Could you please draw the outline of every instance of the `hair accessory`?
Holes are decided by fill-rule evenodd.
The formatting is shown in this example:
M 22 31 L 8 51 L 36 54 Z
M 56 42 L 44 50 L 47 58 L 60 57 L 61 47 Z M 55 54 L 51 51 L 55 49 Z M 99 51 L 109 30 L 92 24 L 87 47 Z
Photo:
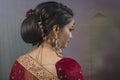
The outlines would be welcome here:
M 35 10 L 31 9 L 26 12 L 26 17 L 31 16 L 29 15 L 33 14 L 33 11 Z

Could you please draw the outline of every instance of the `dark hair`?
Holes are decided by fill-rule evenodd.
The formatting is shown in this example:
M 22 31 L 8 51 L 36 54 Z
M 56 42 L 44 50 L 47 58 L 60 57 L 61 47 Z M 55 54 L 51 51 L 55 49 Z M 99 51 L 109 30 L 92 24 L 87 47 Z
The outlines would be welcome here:
M 45 35 L 46 37 L 49 34 L 54 24 L 55 25 L 59 25 L 60 30 L 61 29 L 67 24 L 70 22 L 72 17 L 73 17 L 73 13 L 71 9 L 64 5 L 63 4 L 52 1 L 48 1 L 50 2 L 45 2 L 41 3 L 35 8 L 31 14 L 27 16 L 25 20 L 22 22 L 21 29 L 21 35 L 23 39 L 26 43 L 30 43 L 34 45 L 38 45 L 38 44 L 40 45 L 43 41 L 42 32 L 40 31 L 40 27 L 38 23 L 41 22 L 42 28 Z

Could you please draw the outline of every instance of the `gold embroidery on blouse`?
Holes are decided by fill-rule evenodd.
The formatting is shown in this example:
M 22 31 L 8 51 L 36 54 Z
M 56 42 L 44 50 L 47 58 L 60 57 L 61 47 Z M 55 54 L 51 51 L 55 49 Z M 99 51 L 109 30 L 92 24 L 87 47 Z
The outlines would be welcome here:
M 39 63 L 33 59 L 30 55 L 26 54 L 26 55 L 19 57 L 17 60 L 21 65 L 35 76 L 40 80 L 59 80 L 55 75 L 50 72 Z

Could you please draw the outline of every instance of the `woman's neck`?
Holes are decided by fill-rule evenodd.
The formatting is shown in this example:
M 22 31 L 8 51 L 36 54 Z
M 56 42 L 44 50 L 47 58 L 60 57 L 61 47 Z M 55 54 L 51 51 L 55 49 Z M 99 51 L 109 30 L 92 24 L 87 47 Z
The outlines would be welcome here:
M 40 47 L 46 48 L 53 49 L 52 45 L 48 42 L 46 41 L 44 41 L 41 45 Z
M 54 49 L 51 44 L 46 41 L 42 43 L 38 48 L 38 52 L 39 52 L 37 56 L 38 56 L 38 61 L 42 63 L 43 64 L 51 64 L 55 63 L 58 59 L 61 59 L 61 57 L 59 57 Z

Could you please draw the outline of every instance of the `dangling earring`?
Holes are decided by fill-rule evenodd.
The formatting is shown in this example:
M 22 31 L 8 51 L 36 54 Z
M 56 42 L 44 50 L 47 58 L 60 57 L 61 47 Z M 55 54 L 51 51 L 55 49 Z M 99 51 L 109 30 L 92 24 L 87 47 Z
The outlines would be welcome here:
M 57 34 L 56 32 L 54 39 L 53 37 L 54 41 L 53 44 L 54 42 L 54 48 L 56 52 L 56 54 L 60 57 L 62 57 L 62 50 L 60 48 L 61 45 L 60 44 L 59 37 L 58 39 L 59 31 L 59 27 L 57 27 Z
M 52 35 L 52 32 L 51 34 L 48 38 L 47 36 L 47 40 L 52 46 L 52 47 L 56 53 L 58 57 L 62 57 L 62 50 L 60 48 L 60 42 L 58 38 L 59 31 L 59 27 L 58 26 L 56 30 L 57 32 L 56 33 Z

